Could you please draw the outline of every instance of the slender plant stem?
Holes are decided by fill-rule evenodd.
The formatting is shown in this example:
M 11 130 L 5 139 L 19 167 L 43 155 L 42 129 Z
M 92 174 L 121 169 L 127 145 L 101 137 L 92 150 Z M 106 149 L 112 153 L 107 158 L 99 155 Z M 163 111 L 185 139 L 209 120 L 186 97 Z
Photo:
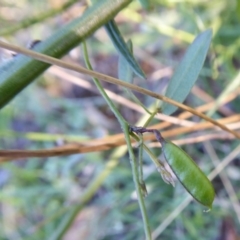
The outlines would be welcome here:
M 138 148 L 139 148 L 138 153 L 138 163 L 139 177 L 139 181 L 141 188 L 142 192 L 145 198 L 148 194 L 147 190 L 143 177 L 143 146 L 144 142 L 142 134 L 139 134 L 139 138 L 140 140 Z
M 144 106 L 143 102 L 142 104 L 141 102 L 134 94 L 134 93 L 127 88 L 124 88 L 124 89 L 129 96 L 131 97 L 134 102 L 140 106 L 150 115 L 153 114 L 146 108 L 148 107 Z
M 175 185 L 174 180 L 170 172 L 168 172 L 164 165 L 165 164 L 162 164 L 160 160 L 157 159 L 157 158 L 147 146 L 143 143 L 143 147 L 145 151 L 149 156 L 155 165 L 159 173 L 161 174 L 163 181 L 167 183 L 167 184 L 171 184 L 174 188 Z M 139 135 L 137 135 L 132 132 L 130 134 L 136 141 L 141 142 L 141 138 L 140 140 Z M 140 178 L 141 180 L 141 177 Z
M 144 227 L 146 238 L 148 240 L 152 239 L 151 234 L 149 223 L 149 221 L 147 217 L 146 207 L 145 206 L 144 199 L 142 191 L 141 186 L 138 181 L 139 179 L 139 173 L 137 163 L 133 150 L 131 146 L 131 141 L 129 133 L 129 126 L 127 125 L 125 125 L 123 129 L 124 133 L 126 132 L 125 137 L 128 148 L 128 151 L 130 156 L 130 160 L 132 168 L 133 178 L 138 197 L 138 200 L 142 215 L 144 226 Z
M 141 185 L 139 181 L 139 174 L 137 161 L 132 148 L 129 131 L 129 125 L 125 119 L 122 116 L 112 101 L 108 96 L 105 91 L 100 82 L 98 79 L 93 77 L 93 80 L 100 93 L 104 98 L 115 115 L 119 122 L 124 133 L 127 145 L 131 163 L 132 169 L 133 178 L 138 197 L 138 201 L 140 208 L 143 220 L 144 227 L 146 238 L 147 240 L 151 240 L 151 233 L 149 225 L 149 222 L 145 205 L 143 193 L 141 189 Z M 92 67 L 89 60 L 85 40 L 83 43 L 84 58 L 88 69 L 92 70 Z
M 93 77 L 92 80 L 93 78 L 94 83 L 98 89 L 100 93 L 103 97 L 118 120 L 121 126 L 122 126 L 127 123 L 125 119 L 122 116 L 112 101 L 108 96 L 101 84 L 99 80 L 97 78 Z M 86 43 L 84 40 L 82 45 L 83 47 L 84 57 L 85 63 L 88 69 L 92 70 L 92 67 L 88 57 L 88 55 Z
M 159 110 L 157 107 L 150 115 L 146 122 L 145 121 L 144 127 L 147 127 L 158 112 Z
M 143 138 L 141 134 L 139 136 L 140 139 L 139 146 L 138 162 L 139 166 L 139 178 L 140 184 L 143 184 L 143 170 L 142 166 L 143 162 L 142 156 L 143 158 Z

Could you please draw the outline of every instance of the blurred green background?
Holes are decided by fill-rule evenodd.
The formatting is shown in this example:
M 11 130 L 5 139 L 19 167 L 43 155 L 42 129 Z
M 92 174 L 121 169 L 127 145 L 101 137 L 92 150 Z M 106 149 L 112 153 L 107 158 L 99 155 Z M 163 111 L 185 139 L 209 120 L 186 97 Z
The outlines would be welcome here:
M 0 239 L 60 239 L 58 231 L 64 232 L 62 239 L 130 239 L 145 239 L 140 212 L 136 198 L 128 155 L 123 148 L 108 151 L 40 159 L 32 158 L 2 163 L 0 167 Z M 117 15 L 116 21 L 125 39 L 132 39 L 136 56 L 147 76 L 147 81 L 135 78 L 134 83 L 150 90 L 163 94 L 165 88 L 174 68 L 181 59 L 187 47 L 198 33 L 208 28 L 213 28 L 213 39 L 211 48 L 195 89 L 189 96 L 185 103 L 193 108 L 217 99 L 227 89 L 231 89 L 223 96 L 232 98 L 221 111 L 217 108 L 212 117 L 217 119 L 239 114 L 240 99 L 237 93 L 233 96 L 234 91 L 239 90 L 240 81 L 238 77 L 240 62 L 240 2 L 236 0 L 215 0 L 211 1 L 199 0 L 151 0 L 151 8 L 148 12 L 142 8 L 138 1 L 134 1 L 129 7 Z M 76 85 L 71 82 L 72 77 L 89 81 L 90 77 L 53 67 L 40 77 L 4 108 L 0 112 L 0 149 L 43 149 L 61 145 L 65 143 L 93 139 L 122 132 L 118 123 L 103 99 L 94 89 Z M 218 240 L 239 239 L 240 233 L 240 208 L 239 204 L 240 190 L 239 158 L 235 158 L 225 170 L 225 175 L 214 179 L 213 184 L 217 195 L 211 212 L 205 213 L 203 207 L 193 201 L 180 211 L 179 208 L 188 194 L 177 181 L 175 188 L 164 183 L 148 156 L 144 154 L 144 176 L 149 195 L 145 200 L 152 230 L 155 231 L 155 239 L 214 239 Z M 82 13 L 86 6 L 86 1 L 41 0 L 21 0 L 17 1 L 0 0 L 0 39 L 25 47 L 31 40 L 39 39 L 44 40 L 56 30 Z M 237 146 L 239 141 L 228 138 L 204 139 L 196 143 L 181 145 L 207 174 L 214 168 L 213 158 L 225 159 Z M 117 77 L 118 56 L 103 27 L 87 40 L 91 59 L 95 70 L 113 76 Z M 141 118 L 142 114 L 131 109 L 126 104 L 116 104 L 123 115 L 133 125 Z M 84 65 L 80 46 L 63 58 L 67 61 Z M 172 140 L 192 138 L 205 135 L 214 130 L 202 129 L 197 131 L 173 136 Z M 105 87 L 124 97 L 128 98 L 125 92 L 116 86 L 103 83 Z M 149 106 L 156 101 L 146 96 L 138 95 L 143 104 Z M 2 63 L 12 56 L 10 52 L 0 49 L 0 55 Z M 66 9 L 58 10 L 67 2 L 72 2 Z M 40 16 L 37 23 L 27 20 Z M 161 152 L 155 147 L 154 152 L 156 156 Z M 200 120 L 193 116 L 192 121 Z M 29 26 L 22 25 L 26 21 Z M 43 15 L 49 13 L 49 18 Z M 176 217 L 170 218 L 176 212 Z

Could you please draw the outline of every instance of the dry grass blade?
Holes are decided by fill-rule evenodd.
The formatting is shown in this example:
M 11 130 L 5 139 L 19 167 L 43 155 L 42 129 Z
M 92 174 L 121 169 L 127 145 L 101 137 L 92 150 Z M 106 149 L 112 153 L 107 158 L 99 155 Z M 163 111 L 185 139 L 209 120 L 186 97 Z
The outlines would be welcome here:
M 74 154 L 108 150 L 115 147 L 125 145 L 125 140 L 123 134 L 117 134 L 112 136 L 108 136 L 100 139 L 90 140 L 86 142 L 79 144 L 70 144 L 59 147 L 49 149 L 35 150 L 0 150 L 0 162 L 8 161 L 10 160 L 23 158 L 34 157 L 48 157 L 69 155 Z M 161 132 L 164 138 L 168 138 L 176 135 L 205 129 L 215 127 L 210 123 L 206 122 L 198 123 L 191 127 L 180 127 L 173 129 Z M 219 120 L 220 123 L 227 124 L 240 121 L 240 115 L 235 115 L 230 117 Z M 153 125 L 148 128 L 158 129 L 162 129 L 164 127 L 164 123 Z M 145 135 L 143 140 L 153 140 L 155 136 L 151 135 Z

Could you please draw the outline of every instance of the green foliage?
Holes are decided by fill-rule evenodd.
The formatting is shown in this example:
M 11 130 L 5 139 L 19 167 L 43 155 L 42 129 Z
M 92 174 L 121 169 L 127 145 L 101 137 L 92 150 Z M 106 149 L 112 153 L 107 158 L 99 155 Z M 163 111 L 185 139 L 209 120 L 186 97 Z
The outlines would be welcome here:
M 115 2 L 107 0 L 99 1 L 99 2 L 88 9 L 87 9 L 81 17 L 75 19 L 71 22 L 60 29 L 44 41 L 38 44 L 35 49 L 40 52 L 53 57 L 59 58 L 68 52 L 86 38 L 91 35 L 94 31 L 107 22 L 119 11 L 132 1 L 130 0 L 124 0 L 120 2 Z M 0 67 L 0 108 L 4 107 L 7 103 L 34 80 L 51 65 L 37 61 L 20 54 L 8 63 Z M 95 17 L 98 21 L 90 21 Z M 104 15 L 100 13 L 104 11 Z
M 127 62 L 131 67 L 134 72 L 139 76 L 143 78 L 145 78 L 145 74 L 143 72 L 141 68 L 136 61 L 132 53 L 129 49 L 122 36 L 119 30 L 118 29 L 116 24 L 114 20 L 110 20 L 105 26 L 106 29 L 109 37 L 110 37 L 116 49 L 118 50 L 122 57 L 124 57 Z
M 56 237 L 56 228 L 67 234 L 66 239 L 76 234 L 85 239 L 143 239 L 144 232 L 134 189 L 128 155 L 125 149 L 117 151 L 100 152 L 45 159 L 25 159 L 1 164 L 0 172 L 1 202 L 0 218 L 1 224 L 0 239 L 48 239 Z M 148 80 L 144 82 L 135 77 L 134 83 L 162 94 L 170 67 L 181 66 L 186 44 L 191 42 L 196 33 L 204 32 L 206 46 L 202 41 L 202 49 L 196 57 L 205 58 L 203 53 L 207 53 L 211 33 L 205 29 L 213 28 L 213 37 L 212 48 L 201 72 L 195 69 L 195 74 L 200 76 L 197 86 L 214 99 L 224 95 L 231 96 L 238 87 L 228 87 L 230 83 L 235 83 L 240 61 L 240 50 L 238 25 L 239 15 L 239 1 L 186 1 L 153 0 L 138 2 L 152 4 L 152 12 L 146 12 L 136 0 L 126 9 L 130 12 L 123 12 L 114 20 L 121 22 L 118 26 L 124 39 L 132 39 L 135 51 Z M 102 97 L 59 79 L 50 72 L 16 96 L 14 100 L 0 111 L 0 149 L 46 149 L 72 141 L 81 143 L 85 138 L 100 138 L 105 135 L 122 132 Z M 211 213 L 203 213 L 203 207 L 193 202 L 181 208 L 182 204 L 188 196 L 183 186 L 176 181 L 176 187 L 165 184 L 146 153 L 143 153 L 143 176 L 148 192 L 148 196 L 145 201 L 151 227 L 157 239 L 173 239 L 178 232 L 178 239 L 216 239 L 224 235 L 222 228 L 225 222 L 239 235 L 239 220 L 228 193 L 228 189 L 219 177 L 212 181 L 217 195 Z M 111 44 L 100 31 L 87 39 L 90 47 L 90 55 L 96 70 L 111 75 L 117 75 L 117 53 L 111 49 Z M 45 35 L 54 34 L 55 30 L 61 28 L 74 12 L 81 12 L 78 8 L 71 12 L 65 9 L 64 17 L 55 17 L 28 27 L 10 36 L 5 35 L 9 42 L 22 45 L 31 39 L 45 39 Z M 19 25 L 26 18 L 32 18 L 30 8 L 40 12 L 39 1 L 19 0 L 19 6 L 11 5 L 7 1 L 3 1 L 4 11 L 0 11 L 0 22 L 4 22 L 4 26 Z M 206 151 L 204 143 L 192 143 L 182 147 L 201 167 L 204 172 L 209 172 L 213 167 L 212 163 L 213 155 Z M 228 139 L 224 135 L 218 139 L 205 143 L 213 146 L 220 160 L 228 156 L 240 142 Z M 225 112 L 217 107 L 211 115 L 217 119 L 239 113 L 239 96 L 225 106 Z M 239 188 L 238 157 L 233 164 L 229 163 L 226 169 L 231 173 L 227 176 L 238 199 L 240 195 Z M 26 66 L 25 73 L 34 73 L 33 65 L 26 65 L 29 59 L 23 56 L 19 56 L 1 65 L 1 70 L 15 67 L 14 61 Z M 192 94 L 186 98 L 182 95 L 178 101 L 186 101 L 187 105 L 194 107 L 205 104 L 206 100 L 200 94 L 196 96 Z M 142 117 L 139 113 L 117 104 L 118 109 L 129 122 L 133 123 Z M 181 138 L 194 138 L 201 134 L 201 138 L 207 137 L 209 133 L 215 133 L 211 128 L 190 134 L 181 132 Z M 170 98 L 182 93 L 182 77 L 178 75 L 172 84 L 178 86 Z M 82 58 L 77 48 L 65 59 L 82 63 Z M 148 108 L 154 99 L 146 96 L 138 96 L 142 103 Z M 79 221 L 69 226 L 68 216 L 76 217 Z M 191 77 L 186 88 L 187 95 L 194 84 Z M 54 52 L 59 46 L 54 39 L 50 47 Z M 122 90 L 106 86 L 122 96 Z M 15 74 L 15 80 L 22 82 L 22 75 Z M 151 151 L 158 157 L 159 146 Z M 165 111 L 171 112 L 170 105 L 166 104 Z M 22 10 L 23 5 L 26 12 L 19 14 L 18 9 Z M 10 9 L 14 14 L 4 15 Z M 193 58 L 192 67 L 198 63 Z M 36 50 L 40 51 L 43 45 L 39 45 Z M 150 16 L 158 21 L 152 23 Z M 50 1 L 43 1 L 42 4 L 50 4 Z M 60 224 L 67 219 L 65 225 Z M 69 40 L 67 35 L 64 42 Z M 188 70 L 185 75 L 188 79 Z M 179 137 L 175 135 L 174 140 Z
M 174 72 L 174 74 L 171 79 L 166 91 L 166 96 L 179 102 L 183 102 L 191 90 L 197 79 L 202 68 L 210 45 L 212 32 L 211 30 L 206 30 L 206 31 L 198 35 L 196 38 L 187 50 L 182 60 Z M 162 112 L 169 115 L 173 113 L 177 109 L 178 108 L 165 102 L 162 105 Z
M 132 82 L 133 78 L 134 77 L 132 68 L 129 66 L 131 66 L 127 61 L 125 57 L 122 57 L 124 56 L 120 54 L 119 56 L 118 65 L 118 78 L 125 81 L 130 82 Z M 127 47 L 129 50 L 132 55 L 133 53 L 133 49 L 132 42 L 130 39 L 127 43 Z

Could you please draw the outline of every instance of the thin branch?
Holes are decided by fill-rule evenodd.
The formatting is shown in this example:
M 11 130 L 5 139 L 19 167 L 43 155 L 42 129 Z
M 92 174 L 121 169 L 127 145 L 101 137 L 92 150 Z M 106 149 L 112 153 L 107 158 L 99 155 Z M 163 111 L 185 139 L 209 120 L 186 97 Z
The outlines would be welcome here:
M 129 129 L 128 124 L 116 107 L 105 91 L 99 80 L 95 77 L 93 77 L 93 79 L 94 83 L 112 111 L 120 124 L 123 131 L 126 142 L 128 149 L 132 171 L 133 178 L 138 198 L 138 201 L 142 216 L 145 234 L 147 239 L 151 240 L 151 232 L 145 204 L 144 199 L 143 193 L 141 189 L 141 184 L 139 181 L 139 179 L 138 164 L 132 148 L 131 142 L 129 134 Z M 91 64 L 89 60 L 86 43 L 84 41 L 83 44 L 84 59 L 88 69 L 92 70 L 92 68 Z
M 190 112 L 193 114 L 198 116 L 228 132 L 229 132 L 235 136 L 236 138 L 240 138 L 240 134 L 231 130 L 230 129 L 211 118 L 199 112 L 194 109 L 183 104 L 161 95 L 140 87 L 120 80 L 100 73 L 89 70 L 79 65 L 72 63 L 68 63 L 63 61 L 34 51 L 24 48 L 16 46 L 0 41 L 0 47 L 1 47 L 20 53 L 24 54 L 33 58 L 50 64 L 55 65 L 75 71 L 92 76 L 93 77 L 98 78 L 107 82 L 131 89 L 138 92 L 166 102 L 182 109 Z
M 104 137 L 105 138 L 88 140 L 86 142 L 78 144 L 70 144 L 59 147 L 49 149 L 35 150 L 0 150 L 0 163 L 2 162 L 9 161 L 23 158 L 36 157 L 42 158 L 49 157 L 60 156 L 64 156 L 74 154 L 108 150 L 115 147 L 125 145 L 126 143 L 123 134 L 116 134 L 116 135 Z M 182 134 L 194 131 L 205 130 L 213 127 L 212 124 L 205 122 L 201 122 L 190 128 L 188 127 L 180 127 L 173 129 L 165 131 L 160 131 L 164 138 L 168 138 L 176 135 L 177 134 Z M 233 122 L 239 123 L 240 119 L 240 115 L 237 115 L 219 120 L 221 122 L 225 124 Z M 156 124 L 149 127 L 149 128 L 160 129 L 164 126 L 164 122 L 159 124 Z M 155 136 L 151 135 L 144 136 L 144 140 L 153 140 Z M 198 141 L 204 141 L 207 139 L 202 138 Z M 211 137 L 214 139 L 218 136 L 214 135 Z M 223 138 L 220 134 L 219 138 Z M 239 129 L 239 124 L 237 126 Z M 218 133 L 222 134 L 222 132 Z

